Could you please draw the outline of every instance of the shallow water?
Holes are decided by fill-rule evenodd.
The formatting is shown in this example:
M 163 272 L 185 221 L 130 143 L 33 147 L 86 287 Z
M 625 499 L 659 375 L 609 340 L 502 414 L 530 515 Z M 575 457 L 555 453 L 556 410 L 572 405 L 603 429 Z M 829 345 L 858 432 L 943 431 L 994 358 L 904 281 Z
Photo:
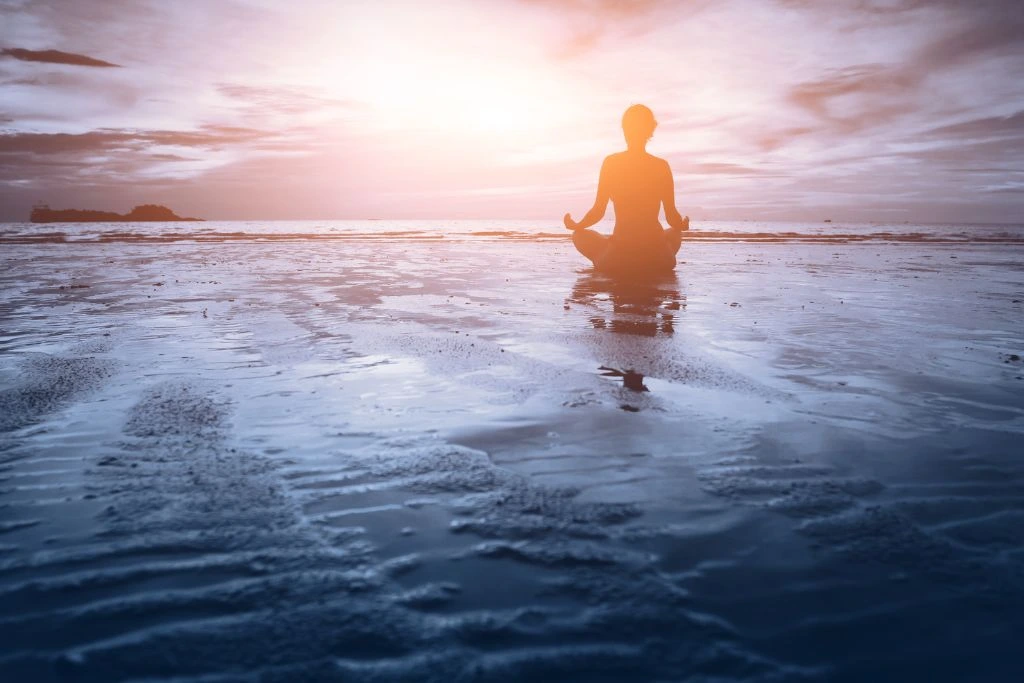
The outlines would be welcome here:
M 452 241 L 566 240 L 568 233 L 558 222 L 516 220 L 373 220 L 284 221 L 228 221 L 125 223 L 56 223 L 48 224 L 16 223 L 0 224 L 0 244 L 62 243 L 67 241 L 140 242 L 312 241 L 359 241 L 378 240 L 391 242 Z M 719 241 L 876 243 L 909 242 L 1024 244 L 1024 224 L 927 224 L 904 222 L 883 223 L 736 221 L 696 221 L 686 236 L 686 242 Z M 609 218 L 598 223 L 594 229 L 611 234 L 614 222 Z
M 352 238 L 344 240 L 54 243 L 5 245 L 0 287 L 0 670 L 3 680 L 297 680 L 867 680 L 1014 680 L 1024 673 L 1015 649 L 1024 621 L 1024 469 L 1019 445 L 1024 426 L 1024 248 L 1010 244 L 923 244 L 908 240 L 839 243 L 704 241 L 685 243 L 676 279 L 623 290 L 584 270 L 565 240 Z M 632 392 L 601 366 L 640 373 L 649 392 Z

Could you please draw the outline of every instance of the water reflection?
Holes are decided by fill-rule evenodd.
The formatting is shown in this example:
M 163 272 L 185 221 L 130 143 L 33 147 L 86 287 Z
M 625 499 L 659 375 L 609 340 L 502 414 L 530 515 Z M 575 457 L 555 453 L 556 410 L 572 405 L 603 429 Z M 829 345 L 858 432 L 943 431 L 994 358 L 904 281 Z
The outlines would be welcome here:
M 675 313 L 685 309 L 685 295 L 680 293 L 677 275 L 673 273 L 646 280 L 622 280 L 589 271 L 578 278 L 570 295 L 566 300 L 566 305 L 577 304 L 587 308 L 590 322 L 595 329 L 605 329 L 617 334 L 628 334 L 644 336 L 670 335 L 674 333 Z

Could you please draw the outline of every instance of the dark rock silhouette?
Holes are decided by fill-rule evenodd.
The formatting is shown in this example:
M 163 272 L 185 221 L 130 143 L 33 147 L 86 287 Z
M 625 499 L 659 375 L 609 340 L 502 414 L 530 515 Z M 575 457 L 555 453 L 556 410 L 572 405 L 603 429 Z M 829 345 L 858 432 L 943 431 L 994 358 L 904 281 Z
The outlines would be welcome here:
M 73 222 L 164 222 L 187 221 L 201 221 L 203 219 L 177 216 L 170 208 L 161 205 L 147 204 L 134 207 L 128 214 L 121 214 L 103 211 L 71 209 L 55 210 L 44 204 L 34 206 L 30 216 L 30 221 L 34 223 Z

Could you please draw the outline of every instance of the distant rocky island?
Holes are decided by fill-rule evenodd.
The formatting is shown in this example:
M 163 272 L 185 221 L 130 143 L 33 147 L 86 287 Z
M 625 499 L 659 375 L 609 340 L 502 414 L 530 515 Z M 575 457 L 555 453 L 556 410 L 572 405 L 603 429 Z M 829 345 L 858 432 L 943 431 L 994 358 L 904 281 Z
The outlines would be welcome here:
M 128 214 L 120 214 L 112 212 L 90 210 L 68 209 L 58 210 L 52 209 L 46 204 L 35 205 L 30 215 L 30 221 L 34 223 L 77 222 L 161 222 L 184 221 L 202 221 L 203 219 L 177 216 L 170 208 L 161 205 L 147 204 L 134 207 Z

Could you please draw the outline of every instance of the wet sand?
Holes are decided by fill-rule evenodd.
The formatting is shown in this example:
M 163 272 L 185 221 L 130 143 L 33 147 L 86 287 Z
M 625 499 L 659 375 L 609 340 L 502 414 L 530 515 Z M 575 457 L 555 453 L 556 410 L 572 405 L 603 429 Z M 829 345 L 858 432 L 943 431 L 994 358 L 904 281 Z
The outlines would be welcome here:
M 565 238 L 441 241 L 352 239 L 36 242 L 4 243 L 0 284 L 0 679 L 12 680 L 671 681 L 1017 680 L 1024 674 L 1017 651 L 1024 624 L 1024 248 L 1018 244 L 713 239 L 685 242 L 676 279 L 624 291 L 587 272 Z

